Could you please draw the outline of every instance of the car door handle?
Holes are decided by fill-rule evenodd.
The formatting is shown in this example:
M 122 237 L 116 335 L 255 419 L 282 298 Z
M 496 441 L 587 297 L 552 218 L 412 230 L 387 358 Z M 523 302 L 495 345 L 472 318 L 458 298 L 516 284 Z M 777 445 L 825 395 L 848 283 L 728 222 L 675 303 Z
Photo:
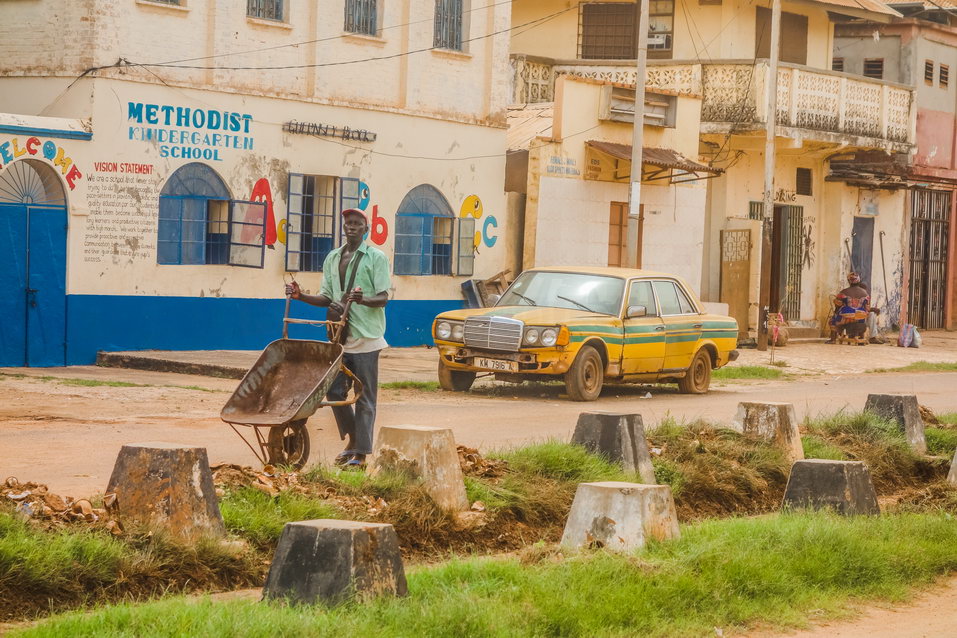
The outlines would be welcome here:
M 701 329 L 703 326 L 704 325 L 700 323 L 692 325 L 694 326 L 692 327 L 696 329 Z
M 661 331 L 665 329 L 664 326 L 656 326 L 654 329 L 657 331 Z

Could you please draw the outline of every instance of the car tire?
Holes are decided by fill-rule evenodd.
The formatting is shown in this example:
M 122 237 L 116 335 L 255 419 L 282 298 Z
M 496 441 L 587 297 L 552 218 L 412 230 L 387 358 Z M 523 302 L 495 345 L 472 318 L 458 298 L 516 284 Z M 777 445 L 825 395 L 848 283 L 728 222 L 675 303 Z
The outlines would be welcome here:
M 703 347 L 695 355 L 684 377 L 678 380 L 679 391 L 686 394 L 703 394 L 709 391 L 711 377 L 712 363 L 710 354 Z
M 451 391 L 464 392 L 469 390 L 473 384 L 477 374 L 474 372 L 454 370 L 450 368 L 440 359 L 438 365 L 438 379 L 440 387 L 446 391 Z
M 583 346 L 565 376 L 565 384 L 569 398 L 575 401 L 595 401 L 599 396 L 603 385 L 604 365 L 601 356 L 596 349 L 590 346 Z

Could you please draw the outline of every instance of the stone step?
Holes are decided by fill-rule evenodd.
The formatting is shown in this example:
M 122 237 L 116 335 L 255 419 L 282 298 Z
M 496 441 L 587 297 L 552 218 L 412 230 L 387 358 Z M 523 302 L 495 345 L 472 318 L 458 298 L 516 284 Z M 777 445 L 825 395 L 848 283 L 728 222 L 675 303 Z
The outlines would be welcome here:
M 97 353 L 96 366 L 109 367 L 198 375 L 241 380 L 249 368 L 256 360 L 259 352 L 251 352 L 244 356 L 234 356 L 236 361 L 223 361 L 223 357 L 211 356 L 206 361 L 197 353 L 191 353 L 189 357 L 183 357 L 178 353 L 163 351 L 145 351 L 105 352 L 101 351 Z M 208 351 L 213 354 L 218 351 Z

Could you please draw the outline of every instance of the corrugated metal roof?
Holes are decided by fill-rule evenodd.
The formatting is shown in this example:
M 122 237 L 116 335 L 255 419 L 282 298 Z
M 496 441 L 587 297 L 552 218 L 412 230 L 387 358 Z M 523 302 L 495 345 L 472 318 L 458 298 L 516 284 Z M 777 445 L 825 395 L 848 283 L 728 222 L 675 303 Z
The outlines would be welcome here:
M 551 137 L 553 120 L 554 103 L 536 103 L 519 106 L 509 107 L 507 111 L 507 130 L 506 134 L 507 150 L 527 150 L 534 139 L 541 136 Z
M 892 7 L 912 7 L 916 5 L 922 5 L 924 9 L 935 10 L 939 10 L 943 9 L 947 10 L 952 9 L 957 9 L 957 1 L 951 0 L 935 0 L 931 1 L 927 0 L 911 0 L 913 1 L 891 2 L 886 3 Z
M 716 175 L 722 173 L 722 169 L 707 166 L 688 159 L 675 151 L 667 149 L 648 147 L 642 147 L 642 163 L 648 164 L 662 168 L 678 169 L 693 173 L 708 173 Z M 630 161 L 632 157 L 632 146 L 623 144 L 594 140 L 586 141 L 586 145 L 616 158 Z
M 892 16 L 901 16 L 898 12 L 890 7 L 886 4 L 877 0 L 808 0 L 814 3 L 835 7 L 841 7 L 858 11 L 864 11 L 877 13 Z

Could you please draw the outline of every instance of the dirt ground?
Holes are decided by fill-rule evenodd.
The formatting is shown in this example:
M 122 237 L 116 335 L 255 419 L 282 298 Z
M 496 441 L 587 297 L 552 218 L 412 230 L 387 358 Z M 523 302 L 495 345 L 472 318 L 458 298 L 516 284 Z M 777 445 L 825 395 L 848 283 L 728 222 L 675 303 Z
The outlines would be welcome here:
M 787 633 L 748 633 L 749 638 L 940 638 L 957 635 L 957 577 L 949 577 L 923 592 L 908 604 L 893 607 L 885 605 L 861 607 L 853 617 L 845 620 L 818 624 L 809 630 Z
M 957 372 L 861 373 L 869 369 L 898 367 L 917 361 L 957 362 L 957 335 L 931 333 L 920 350 L 881 346 L 833 346 L 816 343 L 795 344 L 775 352 L 776 359 L 787 362 L 788 379 L 714 382 L 711 393 L 701 396 L 680 395 L 672 386 L 610 386 L 594 404 L 569 402 L 561 385 L 516 386 L 487 383 L 466 394 L 421 390 L 380 390 L 378 425 L 430 425 L 451 427 L 457 442 L 486 451 L 553 437 L 569 439 L 580 411 L 639 412 L 648 426 L 668 417 L 730 423 L 740 401 L 785 401 L 794 403 L 799 417 L 842 409 L 861 410 L 869 392 L 916 393 L 921 403 L 938 412 L 957 412 Z M 104 492 L 117 454 L 123 443 L 159 441 L 205 446 L 211 461 L 254 465 L 257 461 L 246 445 L 219 417 L 219 412 L 238 381 L 179 374 L 81 366 L 51 369 L 0 369 L 0 481 L 9 476 L 48 484 L 51 490 L 65 496 L 84 497 Z M 929 592 L 916 606 L 868 610 L 860 619 L 847 623 L 832 623 L 813 632 L 789 635 L 858 637 L 957 635 L 957 578 Z M 309 420 L 314 462 L 328 462 L 342 448 L 330 410 L 321 410 Z M 435 360 L 436 352 L 420 348 L 391 359 L 404 365 L 411 360 L 419 381 Z M 771 353 L 744 350 L 739 364 L 768 364 Z M 70 379 L 140 384 L 136 387 L 74 384 Z M 390 378 L 400 378 L 403 367 L 389 370 Z

